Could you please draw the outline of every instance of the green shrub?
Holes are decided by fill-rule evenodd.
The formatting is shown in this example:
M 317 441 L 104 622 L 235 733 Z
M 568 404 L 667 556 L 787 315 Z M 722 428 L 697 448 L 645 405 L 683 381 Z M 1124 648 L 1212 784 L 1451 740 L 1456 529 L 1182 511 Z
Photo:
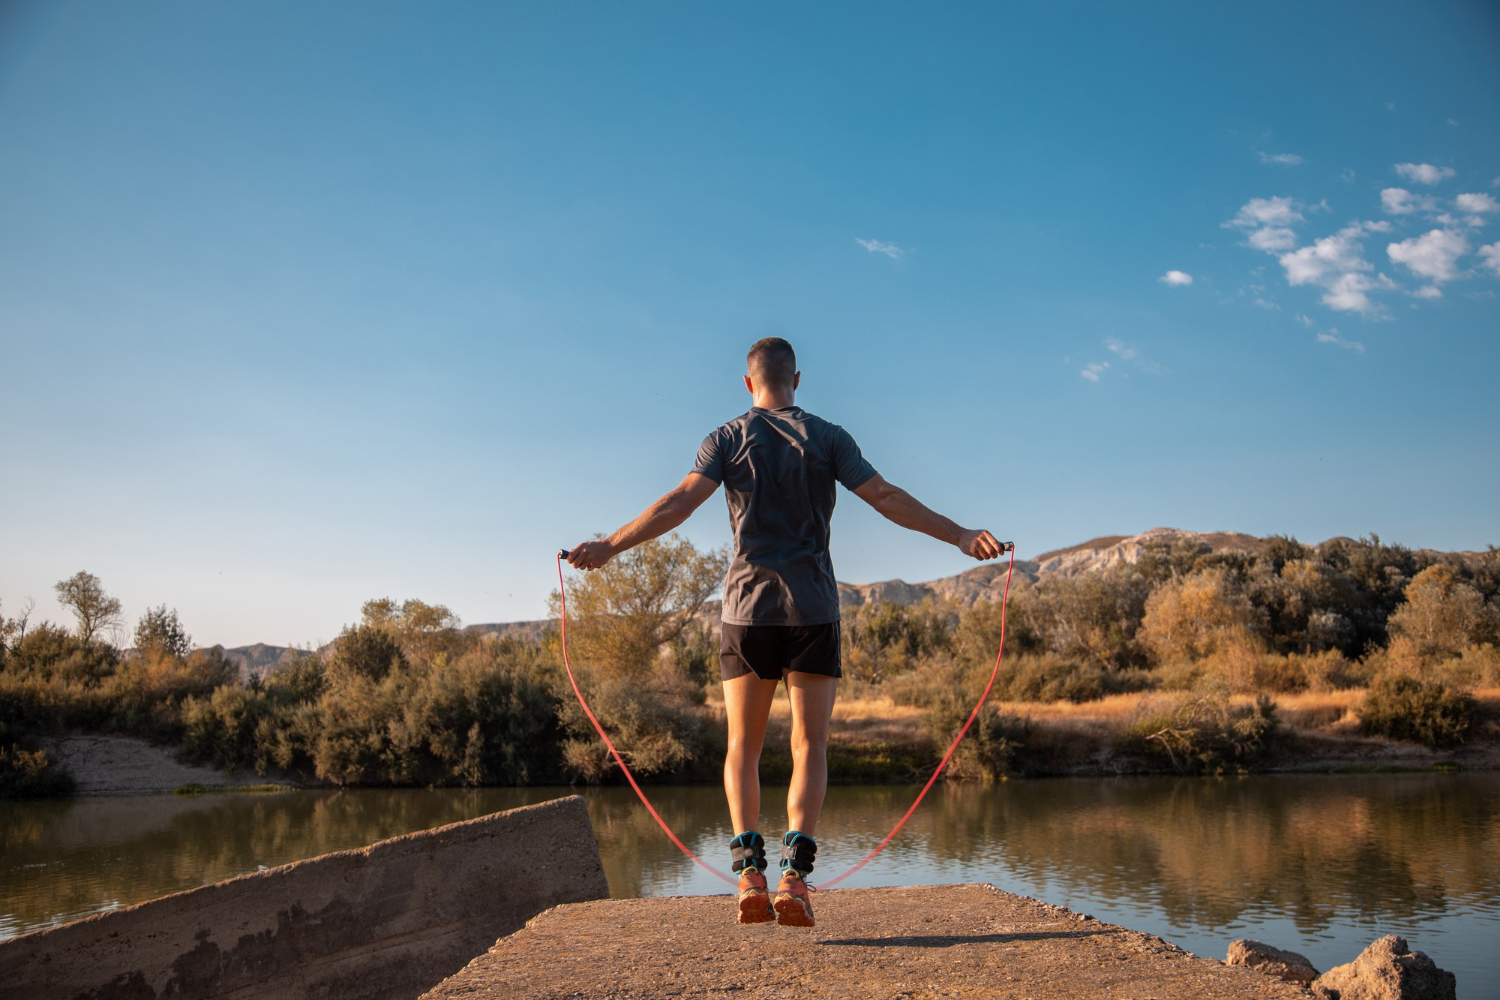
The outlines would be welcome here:
M 950 779 L 998 780 L 1016 772 L 1017 755 L 1024 747 L 1030 726 L 1028 722 L 1003 712 L 986 702 L 955 752 L 945 774 Z M 954 737 L 973 711 L 973 702 L 949 690 L 933 702 L 924 717 L 937 754 L 945 753 Z
M 1112 741 L 1115 751 L 1165 762 L 1181 774 L 1218 773 L 1232 769 L 1241 769 L 1273 749 L 1279 732 L 1274 702 L 1263 696 L 1252 706 L 1234 706 L 1225 694 L 1217 692 L 1187 692 L 1179 694 L 1154 696 L 1143 699 L 1134 716 L 1114 733 Z
M 1360 708 L 1361 726 L 1364 733 L 1423 744 L 1433 748 L 1455 746 L 1464 743 L 1473 727 L 1477 709 L 1475 699 L 1440 682 L 1428 682 L 1405 676 L 1387 675 L 1372 684 Z
M 184 760 L 229 770 L 255 767 L 257 763 L 257 736 L 260 723 L 271 714 L 272 709 L 265 698 L 240 687 L 225 685 L 215 689 L 209 699 L 189 698 L 182 708 L 183 734 L 180 755 Z
M 687 700 L 665 692 L 643 687 L 628 679 L 606 678 L 583 686 L 593 712 L 636 776 L 671 775 L 692 764 L 702 742 L 703 720 Z M 570 690 L 559 714 L 566 737 L 562 745 L 563 764 L 570 777 L 596 784 L 617 768 L 612 756 L 599 738 Z

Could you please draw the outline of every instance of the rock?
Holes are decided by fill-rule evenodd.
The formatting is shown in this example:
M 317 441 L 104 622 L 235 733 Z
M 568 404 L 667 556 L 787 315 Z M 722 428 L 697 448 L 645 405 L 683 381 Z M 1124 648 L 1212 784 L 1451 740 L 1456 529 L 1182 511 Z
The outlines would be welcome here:
M 1285 951 L 1257 941 L 1242 939 L 1233 942 L 1229 947 L 1225 964 L 1231 966 L 1239 965 L 1251 968 L 1268 975 L 1306 986 L 1318 977 L 1318 971 L 1305 956 L 1294 952 Z
M 1404 938 L 1388 934 L 1369 945 L 1354 962 L 1331 969 L 1314 980 L 1311 986 L 1314 995 L 1324 1000 L 1456 1000 L 1456 977 L 1441 969 L 1424 953 L 1410 951 Z

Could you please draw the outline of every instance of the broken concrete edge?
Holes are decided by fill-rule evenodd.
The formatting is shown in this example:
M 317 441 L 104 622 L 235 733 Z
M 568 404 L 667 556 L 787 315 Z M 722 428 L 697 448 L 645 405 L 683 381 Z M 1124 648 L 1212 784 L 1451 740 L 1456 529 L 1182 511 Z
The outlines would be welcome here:
M 258 880 L 272 880 L 312 862 L 325 862 L 340 859 L 373 859 L 379 854 L 402 849 L 437 835 L 462 834 L 470 830 L 477 832 L 492 823 L 496 817 L 532 811 L 541 811 L 572 807 L 585 808 L 582 796 L 575 794 L 431 828 L 402 834 L 361 847 L 344 849 L 238 875 L 220 881 L 175 892 L 141 902 L 103 911 L 55 926 L 35 929 L 0 942 L 0 950 L 10 944 L 85 924 L 128 915 L 170 900 Z
M 576 795 L 446 825 L 255 872 L 0 941 L 0 998 L 50 995 L 69 997 L 118 995 L 128 983 L 132 997 L 282 996 L 297 993 L 334 998 L 416 996 L 544 908 L 561 903 L 606 898 L 609 891 L 584 801 Z M 552 856 L 565 844 L 564 857 Z

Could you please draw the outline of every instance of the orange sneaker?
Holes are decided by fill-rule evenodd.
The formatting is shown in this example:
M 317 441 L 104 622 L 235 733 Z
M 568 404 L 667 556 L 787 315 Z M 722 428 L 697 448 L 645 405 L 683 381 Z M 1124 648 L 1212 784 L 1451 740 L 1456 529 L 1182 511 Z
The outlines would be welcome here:
M 809 888 L 804 879 L 788 873 L 782 875 L 774 901 L 774 908 L 778 923 L 785 926 L 806 927 L 813 927 L 815 923 L 809 896 Z
M 767 922 L 777 918 L 773 911 L 764 874 L 751 866 L 742 873 L 739 880 L 738 911 L 738 922 L 744 924 Z

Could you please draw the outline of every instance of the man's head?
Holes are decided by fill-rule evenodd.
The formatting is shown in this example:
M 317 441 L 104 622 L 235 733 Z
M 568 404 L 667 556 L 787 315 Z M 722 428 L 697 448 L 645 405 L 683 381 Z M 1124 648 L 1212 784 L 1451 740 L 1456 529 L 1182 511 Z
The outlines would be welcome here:
M 792 346 L 784 339 L 777 337 L 767 337 L 756 342 L 751 348 L 747 357 L 747 376 L 757 389 L 778 393 L 794 389 L 797 381 L 796 357 Z

